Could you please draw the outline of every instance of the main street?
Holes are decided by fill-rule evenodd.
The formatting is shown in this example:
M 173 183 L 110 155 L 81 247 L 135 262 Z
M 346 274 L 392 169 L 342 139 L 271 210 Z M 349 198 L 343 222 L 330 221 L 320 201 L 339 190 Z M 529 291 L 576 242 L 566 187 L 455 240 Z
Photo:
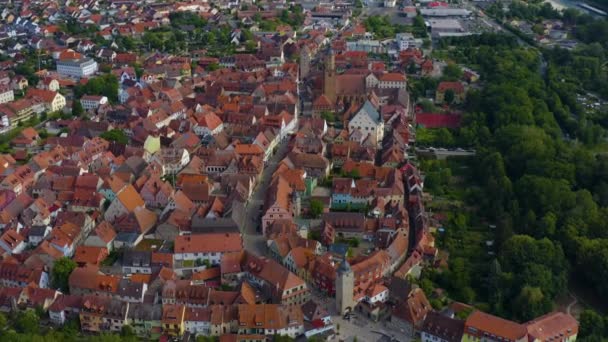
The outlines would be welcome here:
M 271 179 L 279 164 L 288 152 L 288 148 L 289 136 L 279 143 L 275 154 L 271 156 L 265 166 L 261 177 L 247 205 L 246 209 L 245 226 L 243 232 L 244 245 L 245 249 L 258 255 L 265 255 L 267 247 L 266 244 L 266 239 L 261 233 L 261 217 L 262 213 L 261 208 L 263 206 L 267 188 L 270 186 Z

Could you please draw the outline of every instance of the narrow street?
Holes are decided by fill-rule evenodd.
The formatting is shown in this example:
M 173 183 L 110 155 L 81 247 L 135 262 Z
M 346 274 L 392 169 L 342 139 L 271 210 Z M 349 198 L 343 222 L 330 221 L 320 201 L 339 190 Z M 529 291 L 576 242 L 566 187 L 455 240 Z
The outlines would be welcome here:
M 258 255 L 266 255 L 266 241 L 265 237 L 261 235 L 260 231 L 261 227 L 261 218 L 262 212 L 260 210 L 264 203 L 264 199 L 266 194 L 266 190 L 270 184 L 272 175 L 276 170 L 280 161 L 284 158 L 288 151 L 289 136 L 277 145 L 277 151 L 269 160 L 263 171 L 260 181 L 256 187 L 247 205 L 246 210 L 245 226 L 243 232 L 242 231 L 245 249 Z

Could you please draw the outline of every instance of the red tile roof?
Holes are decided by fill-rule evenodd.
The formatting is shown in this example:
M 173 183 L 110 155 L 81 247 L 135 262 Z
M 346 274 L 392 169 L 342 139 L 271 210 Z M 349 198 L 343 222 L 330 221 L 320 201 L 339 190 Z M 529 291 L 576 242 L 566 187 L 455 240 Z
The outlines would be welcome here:
M 236 252 L 242 249 L 242 238 L 240 233 L 209 233 L 207 234 L 202 234 L 182 236 L 176 236 L 174 243 L 174 249 L 175 253 L 189 253 L 212 252 Z
M 467 319 L 465 325 L 465 334 L 470 336 L 483 337 L 485 333 L 513 341 L 519 340 L 523 338 L 527 335 L 527 330 L 525 326 L 481 311 L 474 311 Z
M 460 114 L 446 114 L 424 113 L 416 114 L 416 123 L 425 127 L 426 128 L 456 128 L 460 127 L 461 122 L 461 118 L 462 118 Z

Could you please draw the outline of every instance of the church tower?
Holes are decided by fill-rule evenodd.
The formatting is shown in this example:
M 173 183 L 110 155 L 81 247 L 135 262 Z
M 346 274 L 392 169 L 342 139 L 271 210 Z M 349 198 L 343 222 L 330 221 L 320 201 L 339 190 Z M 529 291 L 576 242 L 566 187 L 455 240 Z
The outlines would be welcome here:
M 337 270 L 336 285 L 336 308 L 341 315 L 351 311 L 354 309 L 354 302 L 353 298 L 354 294 L 354 273 L 351 268 L 347 260 L 345 259 L 340 265 Z
M 334 49 L 330 49 L 325 61 L 324 72 L 324 94 L 331 103 L 335 106 L 336 98 L 336 79 L 335 60 L 335 56 L 333 50 Z

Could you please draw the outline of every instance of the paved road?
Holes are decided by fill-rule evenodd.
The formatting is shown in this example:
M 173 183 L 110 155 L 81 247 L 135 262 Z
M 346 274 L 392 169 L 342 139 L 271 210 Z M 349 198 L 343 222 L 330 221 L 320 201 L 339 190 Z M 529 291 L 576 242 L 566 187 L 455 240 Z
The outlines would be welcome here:
M 277 151 L 269 160 L 265 167 L 259 183 L 255 189 L 251 198 L 247 205 L 246 210 L 245 226 L 243 234 L 245 249 L 259 255 L 266 255 L 266 238 L 261 235 L 261 213 L 260 208 L 263 204 L 267 189 L 270 184 L 272 174 L 276 171 L 278 164 L 285 156 L 288 151 L 288 143 L 289 139 L 286 139 L 277 145 Z
M 388 341 L 394 338 L 394 341 L 405 342 L 412 340 L 402 332 L 396 329 L 389 324 L 382 322 L 375 322 L 367 318 L 359 313 L 355 313 L 353 317 L 349 320 L 345 320 L 342 315 L 338 315 L 336 308 L 335 298 L 326 296 L 317 291 L 312 288 L 311 295 L 312 299 L 326 309 L 329 313 L 336 332 L 339 325 L 339 339 L 348 341 L 355 338 L 359 341 L 373 342 Z

